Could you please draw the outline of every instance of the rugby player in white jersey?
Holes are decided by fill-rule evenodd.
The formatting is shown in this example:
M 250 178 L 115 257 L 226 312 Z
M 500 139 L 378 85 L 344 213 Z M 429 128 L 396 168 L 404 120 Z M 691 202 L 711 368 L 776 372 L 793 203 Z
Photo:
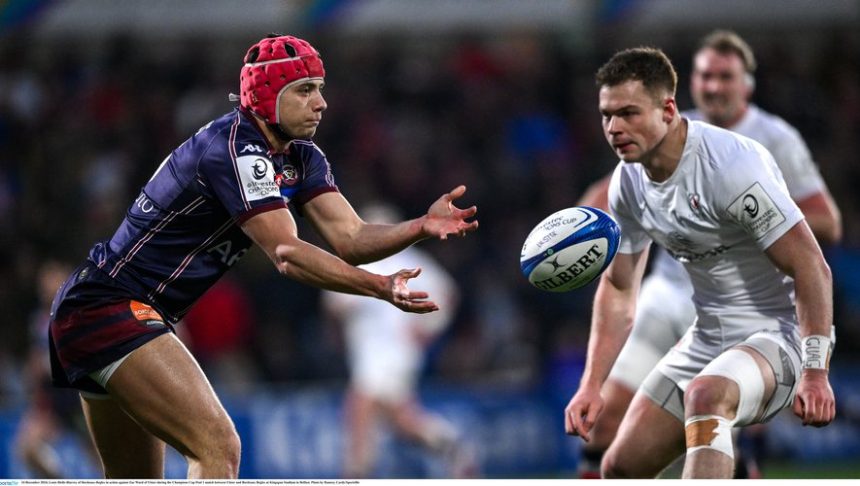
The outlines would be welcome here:
M 791 199 L 772 156 L 760 143 L 707 124 L 681 118 L 674 100 L 677 76 L 668 58 L 658 49 L 638 48 L 620 52 L 598 71 L 599 103 L 605 137 L 621 159 L 610 184 L 609 204 L 621 227 L 622 237 L 618 255 L 602 277 L 596 294 L 587 362 L 579 388 L 565 410 L 565 431 L 590 442 L 592 428 L 604 405 L 600 390 L 630 331 L 650 241 L 654 240 L 684 264 L 693 284 L 697 318 L 693 326 L 648 376 L 619 426 L 618 435 L 602 460 L 604 477 L 652 477 L 686 451 L 684 478 L 731 478 L 734 467 L 731 427 L 764 422 L 789 405 L 806 425 L 823 426 L 833 420 L 836 405 L 828 379 L 832 316 L 832 281 L 829 269 L 801 212 Z
M 733 31 L 717 30 L 703 38 L 694 56 L 694 67 L 691 79 L 691 93 L 697 109 L 681 113 L 692 120 L 701 120 L 749 137 L 763 144 L 773 156 L 785 180 L 789 194 L 801 210 L 814 235 L 821 243 L 836 243 L 841 239 L 842 229 L 840 212 L 817 168 L 806 145 L 798 132 L 781 118 L 766 112 L 750 102 L 755 84 L 754 75 L 757 64 L 751 47 Z M 598 477 L 601 457 L 615 436 L 619 424 L 637 389 L 662 356 L 678 341 L 695 318 L 695 309 L 691 299 L 693 290 L 688 277 L 681 264 L 660 248 L 655 248 L 650 272 L 644 279 L 638 300 L 634 327 L 603 388 L 606 405 L 592 432 L 592 440 L 583 447 L 580 477 Z M 605 208 L 608 203 L 606 197 L 609 180 L 608 176 L 594 184 L 577 204 Z M 756 464 L 749 456 L 745 464 L 738 463 L 750 474 L 755 474 Z

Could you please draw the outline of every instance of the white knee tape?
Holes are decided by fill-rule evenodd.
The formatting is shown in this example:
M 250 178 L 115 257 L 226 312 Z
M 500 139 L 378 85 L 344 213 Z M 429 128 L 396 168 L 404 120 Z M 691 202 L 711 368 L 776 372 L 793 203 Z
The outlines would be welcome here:
M 685 427 L 687 454 L 703 449 L 709 449 L 718 451 L 734 459 L 734 454 L 732 438 L 732 424 L 730 420 L 716 415 L 698 415 L 688 418 L 685 422 Z
M 700 372 L 698 376 L 721 376 L 735 382 L 739 389 L 739 402 L 733 424 L 744 425 L 751 423 L 758 417 L 764 396 L 765 383 L 758 365 L 754 358 L 748 352 L 737 349 L 730 349 L 719 356 L 710 363 Z

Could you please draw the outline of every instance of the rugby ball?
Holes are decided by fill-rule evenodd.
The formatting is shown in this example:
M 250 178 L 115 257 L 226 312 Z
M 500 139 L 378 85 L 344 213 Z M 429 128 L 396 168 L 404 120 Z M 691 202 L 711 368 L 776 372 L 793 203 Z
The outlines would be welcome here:
M 552 292 L 564 292 L 583 287 L 601 274 L 613 259 L 618 249 L 620 230 L 613 218 L 605 212 L 595 208 L 583 206 L 577 206 L 555 212 L 539 223 L 528 235 L 522 248 L 520 259 L 521 271 L 531 284 L 539 289 Z

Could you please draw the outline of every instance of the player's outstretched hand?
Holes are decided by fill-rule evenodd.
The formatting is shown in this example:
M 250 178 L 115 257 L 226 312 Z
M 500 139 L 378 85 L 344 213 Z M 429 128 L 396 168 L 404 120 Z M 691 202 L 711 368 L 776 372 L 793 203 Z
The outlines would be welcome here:
M 410 291 L 407 285 L 407 281 L 412 278 L 417 277 L 421 272 L 420 268 L 401 270 L 389 276 L 389 284 L 384 299 L 388 301 L 403 311 L 415 313 L 426 313 L 438 310 L 438 306 L 433 302 L 428 300 L 429 296 L 427 292 L 419 291 Z
M 579 435 L 586 443 L 590 441 L 590 432 L 604 404 L 599 388 L 580 388 L 570 401 L 565 410 L 565 432 L 569 435 Z
M 460 209 L 453 205 L 453 201 L 459 198 L 465 193 L 466 189 L 465 185 L 460 185 L 448 193 L 444 194 L 430 206 L 424 223 L 422 227 L 424 233 L 429 237 L 437 237 L 444 240 L 450 235 L 465 236 L 466 233 L 474 231 L 478 228 L 478 220 L 466 221 L 466 219 L 474 217 L 477 211 L 476 205 L 465 209 Z
M 802 419 L 803 426 L 810 425 L 817 427 L 822 427 L 829 424 L 835 418 L 835 399 L 833 391 L 829 383 L 827 370 L 805 369 L 802 373 L 795 400 L 793 404 L 793 412 Z

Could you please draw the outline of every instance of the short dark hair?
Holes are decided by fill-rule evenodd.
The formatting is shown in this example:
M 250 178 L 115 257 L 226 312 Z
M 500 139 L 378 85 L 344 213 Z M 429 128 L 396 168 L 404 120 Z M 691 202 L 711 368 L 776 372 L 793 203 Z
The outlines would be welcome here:
M 650 47 L 637 47 L 619 51 L 596 72 L 595 80 L 598 87 L 607 86 L 612 87 L 630 81 L 641 81 L 646 90 L 656 99 L 661 98 L 667 91 L 673 97 L 676 92 L 678 76 L 670 60 L 661 49 Z
M 707 48 L 712 49 L 724 55 L 733 54 L 738 56 L 742 61 L 745 71 L 750 74 L 754 73 L 757 67 L 757 63 L 753 51 L 747 42 L 736 33 L 728 30 L 716 30 L 704 37 L 701 42 L 697 52 Z

